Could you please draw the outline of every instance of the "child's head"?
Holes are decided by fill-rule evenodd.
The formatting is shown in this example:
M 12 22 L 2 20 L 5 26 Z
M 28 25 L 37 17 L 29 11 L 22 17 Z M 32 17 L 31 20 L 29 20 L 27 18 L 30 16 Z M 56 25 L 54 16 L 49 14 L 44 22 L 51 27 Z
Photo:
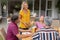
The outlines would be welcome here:
M 34 21 L 35 21 L 36 17 L 36 13 L 35 13 L 31 16 L 31 20 Z
M 40 16 L 39 20 L 40 22 L 44 22 L 44 16 Z
M 35 21 L 35 17 L 33 17 L 32 16 L 31 21 Z

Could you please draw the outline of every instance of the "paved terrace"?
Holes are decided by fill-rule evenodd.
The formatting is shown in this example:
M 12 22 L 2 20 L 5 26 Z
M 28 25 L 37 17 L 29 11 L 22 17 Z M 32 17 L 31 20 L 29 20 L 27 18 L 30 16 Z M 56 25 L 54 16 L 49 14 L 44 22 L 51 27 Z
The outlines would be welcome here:
M 0 23 L 0 29 L 3 27 L 5 30 L 6 32 L 7 26 L 7 22 L 6 18 L 3 18 L 2 23 Z

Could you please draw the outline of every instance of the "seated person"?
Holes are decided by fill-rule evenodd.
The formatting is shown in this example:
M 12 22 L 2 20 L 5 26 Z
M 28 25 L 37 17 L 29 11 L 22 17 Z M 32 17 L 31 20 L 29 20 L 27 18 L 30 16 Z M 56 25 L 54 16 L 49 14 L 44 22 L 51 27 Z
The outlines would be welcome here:
M 38 22 L 35 23 L 36 26 L 38 30 L 39 30 L 46 27 L 46 26 L 44 22 L 44 16 L 41 16 Z
M 45 28 L 50 28 L 50 25 L 46 24 L 47 22 L 45 24 L 44 20 L 44 16 L 41 16 L 39 20 L 40 21 L 35 22 L 36 28 L 37 28 L 36 31 L 40 31 L 38 30 Z
M 11 24 L 10 22 L 8 26 L 7 33 L 6 40 L 18 40 L 18 39 L 27 37 L 32 36 L 31 34 L 27 35 L 29 34 L 25 35 L 24 34 L 22 35 L 19 33 L 17 24 L 19 23 L 19 17 L 17 15 L 13 15 L 15 16 L 12 16 L 11 20 Z
M 41 16 L 38 22 L 36 22 L 36 24 L 37 28 L 42 29 L 40 28 L 45 28 L 46 24 L 45 26 L 44 20 L 44 16 Z

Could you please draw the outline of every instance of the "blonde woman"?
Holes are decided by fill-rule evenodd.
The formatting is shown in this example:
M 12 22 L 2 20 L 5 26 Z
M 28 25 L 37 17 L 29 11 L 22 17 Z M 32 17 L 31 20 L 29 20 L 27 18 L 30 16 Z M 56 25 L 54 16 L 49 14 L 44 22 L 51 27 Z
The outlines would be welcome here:
M 20 24 L 19 25 L 20 29 L 24 29 L 25 30 L 29 29 L 30 24 L 29 26 L 30 22 L 30 9 L 29 11 L 27 2 L 23 1 L 25 2 L 22 2 L 21 9 L 19 13 L 20 20 Z
M 45 26 L 44 20 L 44 16 L 41 16 L 38 23 L 37 21 L 36 24 L 36 25 L 38 29 L 45 28 L 46 24 Z

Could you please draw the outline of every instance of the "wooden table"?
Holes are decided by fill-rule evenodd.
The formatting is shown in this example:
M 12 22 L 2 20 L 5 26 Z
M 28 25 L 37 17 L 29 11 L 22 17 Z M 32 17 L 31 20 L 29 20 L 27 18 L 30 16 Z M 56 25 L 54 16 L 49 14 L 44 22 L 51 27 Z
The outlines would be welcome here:
M 53 29 L 42 29 L 39 31 L 35 33 L 39 33 L 39 37 L 35 37 L 34 35 L 33 40 L 56 40 L 57 38 L 57 32 Z
M 32 40 L 32 37 L 28 37 L 26 38 L 22 38 L 22 40 Z M 28 35 L 25 33 L 24 33 L 24 34 Z M 22 32 L 22 34 L 23 34 L 23 33 Z
M 53 29 L 42 29 L 39 31 L 32 35 L 36 35 L 32 37 L 22 38 L 22 40 L 36 40 L 34 39 L 39 40 L 56 40 L 57 39 L 57 35 L 55 30 Z M 37 35 L 38 34 L 40 35 Z
M 28 37 L 26 38 L 22 38 L 22 40 L 32 40 L 32 37 Z

